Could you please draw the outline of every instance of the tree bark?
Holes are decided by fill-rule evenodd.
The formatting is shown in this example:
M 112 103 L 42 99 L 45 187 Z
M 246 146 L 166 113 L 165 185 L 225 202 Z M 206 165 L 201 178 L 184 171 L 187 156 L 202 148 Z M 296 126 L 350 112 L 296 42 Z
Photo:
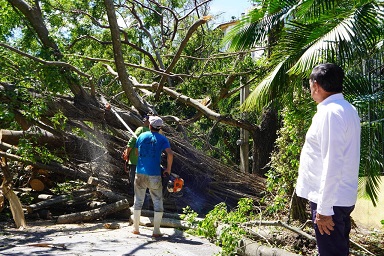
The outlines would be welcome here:
M 93 220 L 104 217 L 107 215 L 129 208 L 129 204 L 128 200 L 124 199 L 114 203 L 109 204 L 93 210 L 75 213 L 64 215 L 59 216 L 57 220 L 57 224 L 62 224 L 75 223 L 92 221 Z
M 123 89 L 127 97 L 132 104 L 137 109 L 142 113 L 147 113 L 153 111 L 144 100 L 134 91 L 132 82 L 129 78 L 124 62 L 120 32 L 117 21 L 116 12 L 115 14 L 114 4 L 112 0 L 104 0 L 105 5 L 107 10 L 108 19 L 110 26 L 111 36 L 112 38 L 115 63 L 119 76 L 119 80 L 121 81 Z
M 90 193 L 82 195 L 75 197 L 70 196 L 68 195 L 64 195 L 58 196 L 48 199 L 44 201 L 39 202 L 35 204 L 30 204 L 32 205 L 27 206 L 27 209 L 28 213 L 32 213 L 34 211 L 49 207 L 55 205 L 70 201 L 70 200 L 77 201 L 84 201 L 89 199 L 95 196 L 97 194 L 95 193 Z
M 252 240 L 245 238 L 240 241 L 238 250 L 237 251 L 238 254 L 244 256 L 299 256 L 299 254 L 292 253 L 278 248 L 274 248 L 263 245 L 260 244 Z

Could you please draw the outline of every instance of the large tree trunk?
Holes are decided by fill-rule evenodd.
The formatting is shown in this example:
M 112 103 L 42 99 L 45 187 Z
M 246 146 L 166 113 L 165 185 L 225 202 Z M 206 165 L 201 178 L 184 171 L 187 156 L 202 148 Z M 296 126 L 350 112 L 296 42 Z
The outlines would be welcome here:
M 277 132 L 279 125 L 277 115 L 277 111 L 270 109 L 263 114 L 263 118 L 259 130 L 256 130 L 251 134 L 253 138 L 253 153 L 252 157 L 253 161 L 252 166 L 252 172 L 262 177 L 265 175 L 268 170 L 268 165 L 270 161 L 270 157 L 274 147 L 274 143 L 277 137 Z

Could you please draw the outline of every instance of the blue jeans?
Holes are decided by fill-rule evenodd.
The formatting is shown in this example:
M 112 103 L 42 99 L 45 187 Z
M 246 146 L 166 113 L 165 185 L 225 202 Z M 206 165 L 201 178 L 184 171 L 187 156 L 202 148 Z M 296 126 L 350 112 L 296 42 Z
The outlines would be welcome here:
M 316 224 L 314 222 L 316 217 L 317 209 L 317 203 L 310 202 L 312 216 L 312 220 L 316 235 L 317 245 L 320 256 L 349 256 L 349 235 L 351 228 L 351 220 L 350 215 L 353 210 L 355 206 L 345 207 L 334 206 L 333 208 L 334 214 L 332 218 L 335 225 L 333 230 L 330 235 L 325 234 L 321 235 Z

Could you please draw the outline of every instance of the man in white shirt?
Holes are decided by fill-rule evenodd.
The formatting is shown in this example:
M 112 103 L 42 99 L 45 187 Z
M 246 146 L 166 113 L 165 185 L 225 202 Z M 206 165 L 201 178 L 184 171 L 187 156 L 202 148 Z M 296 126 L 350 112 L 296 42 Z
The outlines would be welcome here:
M 307 132 L 305 142 L 301 152 L 299 172 L 296 188 L 297 195 L 310 200 L 312 217 L 316 236 L 319 255 L 324 256 L 349 256 L 349 235 L 351 227 L 350 214 L 353 210 L 357 197 L 358 178 L 360 158 L 360 120 L 356 109 L 343 98 L 342 87 L 344 72 L 340 67 L 334 64 L 327 63 L 316 66 L 313 70 L 309 79 L 311 95 L 317 106 L 317 111 L 312 120 L 312 124 Z

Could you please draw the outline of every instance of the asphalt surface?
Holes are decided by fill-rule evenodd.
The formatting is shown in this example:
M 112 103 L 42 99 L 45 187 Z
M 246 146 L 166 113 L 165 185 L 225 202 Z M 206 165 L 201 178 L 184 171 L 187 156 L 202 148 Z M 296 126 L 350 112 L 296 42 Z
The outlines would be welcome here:
M 114 222 L 114 224 L 118 224 L 119 228 L 115 229 L 107 229 L 105 225 L 108 221 L 96 223 L 70 224 L 56 224 L 46 221 L 29 223 L 27 228 L 22 230 L 4 226 L 0 227 L 0 255 L 13 255 L 17 256 L 30 255 L 39 255 L 43 256 L 54 255 L 101 255 L 105 256 L 110 255 L 116 256 L 121 255 L 161 256 L 160 255 L 197 256 L 214 255 L 220 252 L 220 247 L 216 246 L 203 238 L 192 236 L 180 230 L 172 228 L 161 228 L 161 232 L 165 235 L 161 238 L 155 239 L 151 239 L 152 227 L 140 227 L 140 235 L 134 235 L 132 232 L 133 227 L 127 222 Z

